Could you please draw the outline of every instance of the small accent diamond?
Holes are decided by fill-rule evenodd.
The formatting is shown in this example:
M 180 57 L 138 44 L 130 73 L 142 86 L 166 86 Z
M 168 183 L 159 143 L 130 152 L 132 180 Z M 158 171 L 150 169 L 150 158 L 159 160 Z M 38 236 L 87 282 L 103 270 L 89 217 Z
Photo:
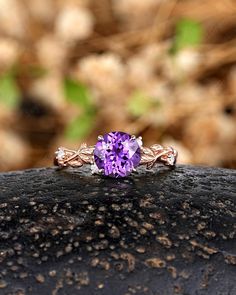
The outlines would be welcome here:
M 59 160 L 62 160 L 64 158 L 65 154 L 64 150 L 62 148 L 58 148 L 58 150 L 54 153 L 56 154 L 56 158 Z
M 167 163 L 170 165 L 174 165 L 175 161 L 175 158 L 173 154 L 169 154 L 167 158 Z
M 94 174 L 99 174 L 100 172 L 100 171 L 96 164 L 92 164 L 91 167 L 91 173 Z

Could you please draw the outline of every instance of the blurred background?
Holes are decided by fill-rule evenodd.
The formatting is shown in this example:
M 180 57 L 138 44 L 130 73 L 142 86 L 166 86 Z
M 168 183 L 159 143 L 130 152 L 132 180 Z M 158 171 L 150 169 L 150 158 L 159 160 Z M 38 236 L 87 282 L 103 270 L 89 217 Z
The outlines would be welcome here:
M 75 148 L 85 141 L 90 144 L 95 144 L 97 135 L 116 130 L 142 136 L 146 146 L 154 143 L 171 144 L 179 150 L 179 162 L 236 168 L 236 0 L 230 0 L 101 0 L 0 0 L 0 170 L 4 171 L 51 165 L 55 150 L 59 145 Z

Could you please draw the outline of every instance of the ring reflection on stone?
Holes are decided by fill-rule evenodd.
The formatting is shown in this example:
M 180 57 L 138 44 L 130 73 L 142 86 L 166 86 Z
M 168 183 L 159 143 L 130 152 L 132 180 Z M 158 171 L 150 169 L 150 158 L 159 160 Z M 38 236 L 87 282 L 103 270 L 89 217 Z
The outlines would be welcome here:
M 80 167 L 86 164 L 91 164 L 92 174 L 99 174 L 116 178 L 121 177 L 125 177 L 132 173 L 140 165 L 145 165 L 149 170 L 153 167 L 155 163 L 160 162 L 168 166 L 174 166 L 177 158 L 177 151 L 171 147 L 164 147 L 158 144 L 155 144 L 149 147 L 143 147 L 141 136 L 137 138 L 135 137 L 123 132 L 111 132 L 102 136 L 98 136 L 98 140 L 95 146 L 88 146 L 84 142 L 77 151 L 61 147 L 55 152 L 55 156 L 54 163 L 61 168 L 69 166 L 72 167 Z

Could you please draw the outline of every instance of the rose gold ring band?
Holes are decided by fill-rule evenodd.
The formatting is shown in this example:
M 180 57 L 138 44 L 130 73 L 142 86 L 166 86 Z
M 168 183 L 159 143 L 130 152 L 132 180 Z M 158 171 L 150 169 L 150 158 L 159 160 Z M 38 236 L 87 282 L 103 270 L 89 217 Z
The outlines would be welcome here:
M 86 143 L 82 143 L 78 150 L 72 150 L 62 147 L 58 148 L 55 154 L 54 164 L 60 167 L 68 167 L 66 166 L 75 167 L 80 167 L 86 164 L 94 164 L 94 146 L 89 146 L 88 147 Z M 176 162 L 178 153 L 175 149 L 169 146 L 168 147 L 164 147 L 158 144 L 155 144 L 149 147 L 141 147 L 141 159 L 139 165 L 146 165 L 147 168 L 150 169 L 154 166 L 155 163 L 159 162 L 164 164 L 168 166 L 174 166 Z

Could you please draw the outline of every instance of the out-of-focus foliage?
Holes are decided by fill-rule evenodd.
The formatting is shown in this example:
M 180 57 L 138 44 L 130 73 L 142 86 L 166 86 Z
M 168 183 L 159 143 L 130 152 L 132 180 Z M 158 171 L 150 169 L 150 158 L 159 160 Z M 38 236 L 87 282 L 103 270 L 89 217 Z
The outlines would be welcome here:
M 10 108 L 14 108 L 17 106 L 18 106 L 20 95 L 20 91 L 16 82 L 13 75 L 10 73 L 6 73 L 1 76 L 0 79 L 0 105 L 1 103 Z
M 65 96 L 69 102 L 79 106 L 85 110 L 87 110 L 91 109 L 91 96 L 87 87 L 77 81 L 76 81 L 69 79 L 65 79 L 64 84 L 65 92 Z
M 236 168 L 236 2 L 231 0 L 218 1 L 212 0 L 201 1 L 197 0 L 178 1 L 174 0 L 39 0 L 0 0 L 0 170 L 20 169 L 35 166 L 50 165 L 55 148 L 60 145 L 76 148 L 83 141 L 94 144 L 98 135 L 113 130 L 119 130 L 143 136 L 146 145 L 154 143 L 171 144 L 179 150 L 179 161 L 183 163 L 203 164 Z
M 151 109 L 152 105 L 152 101 L 151 98 L 147 97 L 147 95 L 144 95 L 146 94 L 139 91 L 134 92 L 128 102 L 128 109 L 132 115 L 136 116 L 140 116 L 147 113 Z
M 203 39 L 203 29 L 201 24 L 193 20 L 187 19 L 183 19 L 178 22 L 176 26 L 176 30 L 173 47 L 172 50 L 173 53 L 176 53 L 185 48 L 192 47 L 194 47 L 200 45 Z
M 85 113 L 77 117 L 70 122 L 69 123 L 66 129 L 65 136 L 70 140 L 82 140 L 92 130 L 94 126 L 94 115 L 95 114 L 87 112 L 89 113 Z
M 84 138 L 92 129 L 94 127 L 95 111 L 92 101 L 91 95 L 88 88 L 84 85 L 76 81 L 69 79 L 65 79 L 64 84 L 65 92 L 65 96 L 69 102 L 77 106 L 81 107 L 82 113 L 75 118 L 70 122 L 68 124 L 65 134 L 67 139 L 74 140 L 80 140 Z

